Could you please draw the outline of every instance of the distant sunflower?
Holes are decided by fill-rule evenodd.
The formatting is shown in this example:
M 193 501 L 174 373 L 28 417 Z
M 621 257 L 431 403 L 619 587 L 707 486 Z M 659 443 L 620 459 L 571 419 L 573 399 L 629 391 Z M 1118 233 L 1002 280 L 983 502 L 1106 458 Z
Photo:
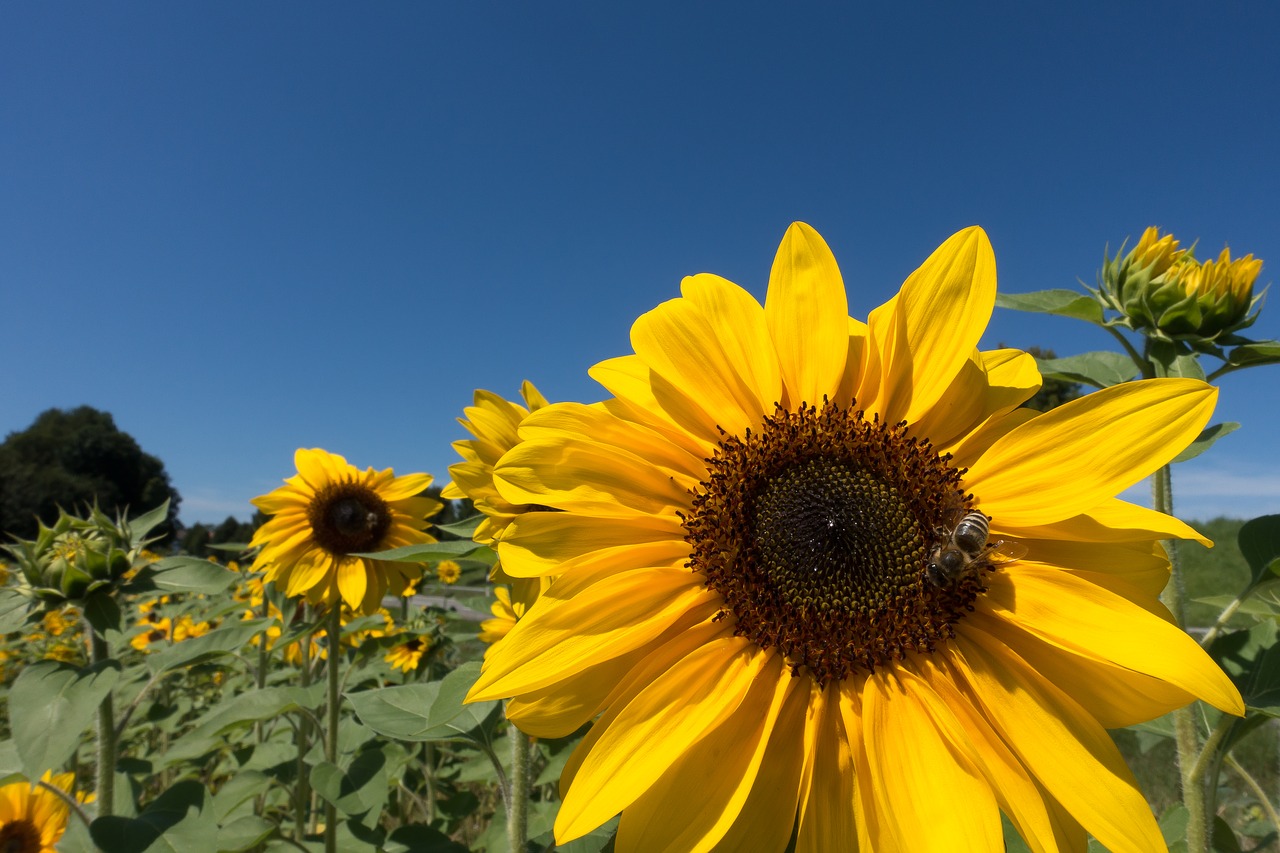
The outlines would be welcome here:
M 4 853 L 55 853 L 55 846 L 64 833 L 70 812 L 70 806 L 53 792 L 21 779 L 0 787 L 0 850 Z M 60 774 L 54 782 L 68 781 L 69 774 Z M 52 777 L 46 772 L 44 780 L 49 781 Z
M 480 630 L 479 639 L 484 642 L 492 644 L 505 637 L 523 614 L 525 609 L 522 604 L 513 604 L 509 589 L 503 586 L 494 587 L 495 601 L 491 606 L 492 618 L 480 622 Z
M 395 477 L 392 469 L 359 471 L 342 457 L 319 449 L 299 449 L 294 456 L 298 474 L 285 480 L 286 485 L 253 500 L 254 505 L 273 517 L 252 536 L 251 547 L 261 547 L 253 568 L 265 570 L 264 582 L 274 582 L 288 597 L 304 596 L 314 604 L 332 605 L 340 600 L 359 613 L 374 613 L 387 593 L 398 595 L 421 574 L 415 565 L 354 556 L 408 545 L 435 542 L 433 537 L 421 531 L 427 520 L 442 507 L 439 501 L 417 496 L 431 484 L 431 475 L 417 474 Z
M 1131 382 L 1091 394 L 1045 414 L 1017 408 L 1041 383 L 1033 358 L 1017 351 L 976 349 L 996 298 L 995 262 L 985 232 L 972 227 L 948 239 L 865 324 L 850 318 L 841 275 L 826 243 L 808 225 L 795 224 L 780 245 L 763 307 L 744 289 L 711 274 L 684 279 L 681 295 L 637 319 L 630 334 L 635 354 L 600 363 L 591 374 L 615 396 L 597 406 L 555 404 L 530 415 L 493 475 L 503 501 L 559 509 L 512 518 L 497 545 L 506 571 L 515 577 L 559 576 L 537 603 L 491 651 L 470 699 L 513 697 L 507 714 L 529 734 L 555 737 L 595 721 L 565 768 L 555 838 L 567 843 L 621 813 L 617 851 L 784 850 L 794 832 L 797 851 L 1002 849 L 1001 810 L 1035 850 L 1084 850 L 1086 831 L 1114 851 L 1164 849 L 1157 823 L 1105 729 L 1152 718 L 1199 698 L 1229 713 L 1244 713 L 1240 693 L 1195 642 L 1175 626 L 1156 597 L 1169 576 L 1160 538 L 1199 536 L 1180 521 L 1118 500 L 1115 495 L 1171 459 L 1197 436 L 1213 409 L 1217 389 L 1185 378 Z
M 423 656 L 430 648 L 430 641 L 428 637 L 419 637 L 392 647 L 385 656 L 384 660 L 394 668 L 407 673 L 416 670 Z
M 446 559 L 439 562 L 436 568 L 436 574 L 439 581 L 445 584 L 450 585 L 455 584 L 459 579 L 461 575 L 461 570 L 459 564 L 455 561 Z

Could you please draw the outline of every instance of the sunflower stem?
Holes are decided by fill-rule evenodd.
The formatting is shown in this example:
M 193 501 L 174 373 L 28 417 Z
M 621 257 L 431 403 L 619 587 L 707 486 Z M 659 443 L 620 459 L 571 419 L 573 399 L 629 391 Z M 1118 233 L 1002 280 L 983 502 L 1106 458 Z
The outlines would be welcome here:
M 1267 794 L 1260 785 L 1231 755 L 1227 754 L 1224 759 L 1226 765 L 1237 774 L 1258 800 L 1260 806 L 1266 814 L 1269 821 L 1276 830 L 1280 830 L 1280 817 L 1271 803 Z
M 99 703 L 97 718 L 97 758 L 96 799 L 99 817 L 112 815 L 114 803 L 114 775 L 117 748 L 113 693 L 108 692 Z M 89 639 L 91 662 L 95 665 L 110 659 L 110 650 L 105 640 L 86 618 L 84 622 L 84 630 Z
M 308 714 L 302 713 L 297 734 L 297 751 L 295 803 L 296 832 L 299 840 L 305 838 L 307 832 L 309 805 L 311 794 L 305 760 L 313 724 Z M 310 652 L 312 634 L 308 633 L 299 640 L 300 666 L 300 680 L 303 687 L 309 687 L 311 683 Z M 310 609 L 308 605 L 303 618 L 311 619 Z
M 1183 802 L 1188 811 L 1187 838 L 1188 850 L 1199 851 L 1208 849 L 1210 826 L 1207 821 L 1205 788 L 1199 732 L 1195 721 L 1193 705 L 1188 705 L 1173 711 L 1176 744 L 1180 772 Z M 1184 580 L 1180 568 L 1176 541 L 1171 539 L 1162 541 L 1171 565 L 1171 576 L 1162 596 L 1179 626 L 1185 629 L 1186 624 Z M 1165 464 L 1153 476 L 1152 490 L 1154 510 L 1173 516 L 1171 467 Z
M 511 765 L 510 784 L 511 794 L 509 800 L 507 818 L 507 830 L 508 848 L 511 853 L 525 853 L 527 837 L 527 814 L 530 791 L 530 770 L 531 738 L 511 723 L 508 734 L 511 744 Z
M 327 681 L 327 702 L 326 706 L 327 726 L 325 749 L 326 760 L 336 767 L 337 759 L 339 711 L 339 667 L 341 620 L 341 601 L 335 601 L 330 607 L 327 630 L 328 650 L 328 660 L 326 669 Z M 336 806 L 326 798 L 325 811 L 325 853 L 337 853 L 337 819 Z

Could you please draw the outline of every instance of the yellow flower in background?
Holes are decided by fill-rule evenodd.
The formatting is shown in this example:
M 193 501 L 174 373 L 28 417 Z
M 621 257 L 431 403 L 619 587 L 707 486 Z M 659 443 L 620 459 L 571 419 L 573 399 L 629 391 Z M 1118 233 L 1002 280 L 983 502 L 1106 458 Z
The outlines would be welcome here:
M 427 520 L 442 507 L 439 501 L 417 496 L 431 484 L 431 475 L 417 474 L 395 477 L 392 469 L 359 471 L 342 457 L 319 449 L 298 449 L 294 458 L 299 473 L 274 491 L 251 502 L 273 517 L 255 532 L 250 547 L 261 547 L 253 568 L 265 570 L 264 581 L 276 583 L 288 597 L 304 596 L 314 604 L 332 605 L 340 601 L 361 614 L 377 610 L 386 594 L 398 595 L 420 575 L 420 567 L 354 555 L 436 541 L 422 530 Z
M 446 559 L 439 562 L 436 568 L 436 572 L 438 580 L 445 584 L 451 585 L 456 583 L 460 577 L 461 573 L 459 564 L 455 561 Z
M 52 610 L 46 613 L 42 619 L 42 627 L 49 636 L 60 636 L 69 628 L 77 628 L 80 617 L 80 611 L 73 606 L 58 610 Z
M 395 646 L 385 655 L 385 661 L 395 668 L 407 673 L 416 670 L 423 656 L 430 648 L 430 642 L 428 637 L 420 637 Z
M 56 853 L 55 846 L 64 833 L 70 812 L 70 806 L 55 793 L 20 779 L 0 787 L 0 851 L 7 853 Z M 61 774 L 55 779 L 46 772 L 43 780 L 57 782 L 69 781 L 70 774 Z
M 548 402 L 532 383 L 526 380 L 520 388 L 525 407 L 484 390 L 474 391 L 474 406 L 466 408 L 459 423 L 472 433 L 473 439 L 454 442 L 453 447 L 465 461 L 450 466 L 451 483 L 442 490 L 442 497 L 453 499 L 469 498 L 485 517 L 472 537 L 477 543 L 495 546 L 512 520 L 527 512 L 546 508 L 522 504 L 513 504 L 502 497 L 494 482 L 494 466 L 502 456 L 520 442 L 519 426 L 530 414 L 547 406 Z M 550 584 L 550 578 L 512 578 L 504 572 L 499 557 L 490 574 L 490 581 L 510 587 L 511 593 L 499 593 L 504 599 L 514 598 L 522 615 Z M 495 634 L 482 627 L 481 639 Z
M 182 615 L 173 627 L 173 638 L 175 642 L 180 642 L 207 634 L 212 629 L 210 623 L 203 621 L 197 622 L 189 615 Z
M 81 647 L 75 644 L 60 641 L 49 646 L 45 651 L 43 657 L 44 659 L 55 660 L 66 663 L 74 663 L 80 660 L 83 656 Z
M 1043 414 L 1016 408 L 1041 385 L 1033 358 L 1016 350 L 978 351 L 996 296 L 995 260 L 985 232 L 971 227 L 946 240 L 865 323 L 850 318 L 841 273 L 823 238 L 799 222 L 789 229 L 776 255 L 764 306 L 735 284 L 707 273 L 684 279 L 680 295 L 637 319 L 630 336 L 636 354 L 602 362 L 590 372 L 614 397 L 596 406 L 556 403 L 522 420 L 517 444 L 495 465 L 494 480 L 503 501 L 556 509 L 511 518 L 497 545 L 508 575 L 557 580 L 489 653 L 469 699 L 510 698 L 507 715 L 528 734 L 555 738 L 594 723 L 564 769 L 555 839 L 567 843 L 621 813 L 616 850 L 785 850 L 794 830 L 796 850 L 875 850 L 1002 849 L 1001 810 L 1035 850 L 1084 849 L 1086 831 L 1112 850 L 1164 849 L 1160 829 L 1106 730 L 1155 717 L 1199 698 L 1234 715 L 1245 710 L 1237 689 L 1195 642 L 1175 626 L 1157 598 L 1170 570 L 1159 539 L 1202 537 L 1176 520 L 1114 497 L 1167 462 L 1198 435 L 1213 410 L 1217 389 L 1190 379 L 1160 379 L 1108 387 Z
M 509 589 L 503 586 L 495 586 L 494 591 L 496 601 L 490 607 L 493 618 L 481 621 L 479 639 L 484 642 L 492 644 L 505 637 L 524 614 L 525 608 L 521 602 L 513 602 Z
M 130 644 L 134 649 L 146 652 L 151 644 L 169 640 L 172 635 L 172 620 L 168 617 L 161 617 L 153 611 L 146 615 L 140 624 L 145 629 L 130 640 Z

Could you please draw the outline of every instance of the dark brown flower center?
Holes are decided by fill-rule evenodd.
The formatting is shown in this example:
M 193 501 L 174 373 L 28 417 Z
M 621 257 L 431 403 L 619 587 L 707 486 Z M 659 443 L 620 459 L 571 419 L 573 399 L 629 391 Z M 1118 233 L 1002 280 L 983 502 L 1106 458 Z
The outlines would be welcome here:
M 381 550 L 380 545 L 392 522 L 391 512 L 386 502 L 373 490 L 362 484 L 350 482 L 330 483 L 321 489 L 312 500 L 307 509 L 308 518 L 315 540 L 323 549 L 337 555 Z
M 0 853 L 39 853 L 43 846 L 40 833 L 38 829 L 30 819 L 21 818 L 15 821 L 9 822 L 0 827 Z
M 960 486 L 962 472 L 928 443 L 909 436 L 904 423 L 892 427 L 826 401 L 822 406 L 790 412 L 779 409 L 764 420 L 760 431 L 725 438 L 710 461 L 707 479 L 701 483 L 684 524 L 693 555 L 688 566 L 706 575 L 708 585 L 722 594 L 725 607 L 718 618 L 734 618 L 735 631 L 763 648 L 778 647 L 797 675 L 804 670 L 822 684 L 874 669 L 911 651 L 927 651 L 954 635 L 953 624 L 970 611 L 988 565 L 974 560 L 975 569 L 943 580 L 930 578 L 925 568 L 951 541 L 956 521 L 973 503 Z

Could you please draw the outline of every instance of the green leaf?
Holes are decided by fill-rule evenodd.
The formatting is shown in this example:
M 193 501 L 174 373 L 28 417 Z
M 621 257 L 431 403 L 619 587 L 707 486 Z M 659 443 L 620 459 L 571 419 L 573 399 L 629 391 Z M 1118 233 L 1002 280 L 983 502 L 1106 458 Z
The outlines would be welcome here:
M 500 704 L 496 702 L 464 704 L 462 700 L 479 675 L 480 663 L 472 661 L 459 667 L 441 681 L 369 690 L 345 694 L 361 721 L 377 733 L 396 739 L 414 741 L 445 740 L 471 740 L 469 734 L 481 725 Z
M 234 622 L 222 626 L 206 634 L 175 643 L 162 651 L 147 657 L 148 668 L 154 673 L 160 673 L 180 667 L 206 661 L 241 650 L 258 634 L 265 630 L 274 620 L 260 619 Z
M 249 543 L 227 542 L 222 543 L 205 543 L 203 547 L 207 549 L 228 553 L 233 553 L 237 554 L 245 552 L 249 549 Z
M 123 631 L 122 622 L 122 613 L 117 603 L 106 590 L 102 589 L 90 594 L 83 604 L 83 612 L 86 619 L 100 635 L 105 636 L 108 631 L 117 632 Z
M 420 824 L 402 826 L 393 831 L 383 845 L 384 853 L 468 853 L 468 848 L 452 840 L 441 832 L 429 826 Z M 568 848 L 563 846 L 556 849 L 561 851 Z
M 32 599 L 16 589 L 6 588 L 0 590 L 0 634 L 5 634 L 22 629 L 27 622 L 31 612 Z
M 471 540 L 476 530 L 485 517 L 482 513 L 466 518 L 452 524 L 436 524 L 436 529 L 449 533 L 462 539 Z
M 170 502 L 167 498 L 161 505 L 128 521 L 128 525 L 130 533 L 130 548 L 137 548 L 143 545 L 149 533 L 157 526 L 167 520 Z
M 1241 367 L 1280 363 L 1280 341 L 1260 341 L 1238 346 L 1231 350 L 1227 363 L 1233 366 Z
M 186 556 L 166 558 L 144 567 L 126 587 L 127 591 L 134 594 L 158 591 L 213 594 L 221 592 L 241 579 L 241 575 L 208 560 Z
M 38 779 L 44 771 L 59 768 L 75 752 L 82 734 L 94 720 L 100 704 L 120 679 L 121 669 L 119 662 L 109 660 L 81 669 L 60 662 L 42 661 L 25 667 L 14 682 L 9 694 L 9 709 L 13 738 L 17 745 L 25 773 L 31 779 Z
M 1195 440 L 1172 460 L 1173 463 L 1183 462 L 1198 456 L 1207 450 L 1219 439 L 1237 430 L 1241 425 L 1236 422 L 1225 422 L 1205 428 Z
M 350 556 L 362 557 L 394 562 L 410 562 L 414 563 L 438 561 L 440 559 L 450 559 L 470 554 L 484 546 L 468 541 L 445 541 L 441 542 L 410 545 L 379 552 L 354 553 Z
M 11 740 L 0 741 L 0 781 L 11 775 L 22 773 L 22 763 L 15 743 Z
M 310 776 L 311 784 L 318 794 L 346 816 L 357 818 L 372 814 L 373 826 L 377 823 L 381 810 L 387 799 L 389 784 L 386 755 L 379 749 L 371 749 L 360 753 L 345 771 L 330 762 L 320 762 L 312 768 Z
M 1252 585 L 1270 578 L 1273 564 L 1280 555 L 1280 513 L 1258 517 L 1246 522 L 1241 528 L 1237 537 L 1240 550 L 1253 573 Z
M 1037 359 L 1037 366 L 1043 376 L 1070 382 L 1078 382 L 1100 388 L 1110 387 L 1130 380 L 1138 373 L 1138 369 L 1129 358 L 1118 353 L 1107 351 L 1097 351 L 1063 358 L 1051 359 Z
M 1214 817 L 1212 849 L 1216 853 L 1241 853 L 1239 842 L 1232 827 L 1221 815 Z
M 1007 309 L 1049 314 L 1080 319 L 1101 325 L 1104 319 L 1102 309 L 1096 300 L 1090 296 L 1073 290 L 1063 289 L 1052 289 L 1022 294 L 997 293 L 995 306 Z
M 220 853 L 237 853 L 251 849 L 271 835 L 277 828 L 275 824 L 255 815 L 246 815 L 232 821 L 226 825 L 219 827 L 217 834 L 217 848 Z
M 272 782 L 264 773 L 241 768 L 223 783 L 213 798 L 215 814 L 220 823 L 225 821 L 237 807 L 267 790 Z
M 1254 662 L 1244 694 L 1245 703 L 1251 709 L 1273 717 L 1280 716 L 1280 643 L 1267 648 L 1258 655 Z
M 1148 354 L 1159 378 L 1189 378 L 1205 381 L 1206 375 L 1195 353 L 1188 351 L 1184 347 L 1168 341 L 1152 341 Z
M 211 739 L 231 728 L 273 718 L 292 711 L 315 708 L 320 702 L 326 685 L 316 684 L 308 688 L 293 686 L 268 687 L 240 694 L 214 707 L 193 729 L 171 745 L 165 756 L 170 763 L 198 758 L 208 752 Z
M 198 782 L 187 780 L 178 783 L 164 792 L 136 818 L 112 816 L 97 818 L 90 826 L 90 833 L 96 845 L 111 853 L 185 853 L 209 849 L 209 841 L 217 835 L 218 829 L 207 793 Z

